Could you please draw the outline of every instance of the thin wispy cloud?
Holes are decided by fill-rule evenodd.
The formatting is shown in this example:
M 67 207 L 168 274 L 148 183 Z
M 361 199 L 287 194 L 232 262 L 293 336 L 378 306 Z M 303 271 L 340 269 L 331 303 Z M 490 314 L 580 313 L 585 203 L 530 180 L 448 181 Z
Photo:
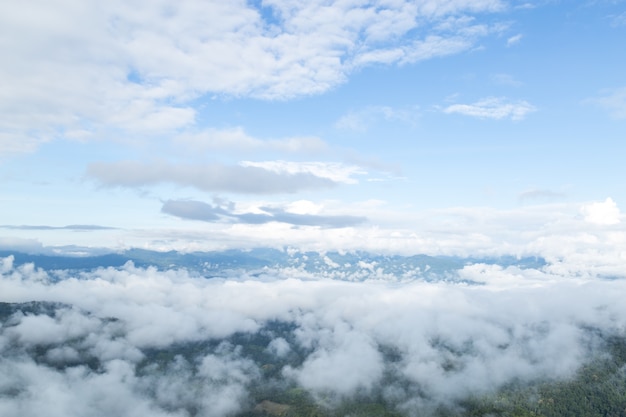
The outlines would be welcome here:
M 253 211 L 247 211 L 237 210 L 234 203 L 221 201 L 211 204 L 200 201 L 186 200 L 169 200 L 164 202 L 161 211 L 164 213 L 184 219 L 211 222 L 254 224 L 263 224 L 273 222 L 284 223 L 296 226 L 313 226 L 337 228 L 356 226 L 366 222 L 367 218 L 351 215 L 326 215 L 318 213 L 299 213 L 288 210 L 283 207 L 259 206 Z
M 191 187 L 204 191 L 261 194 L 293 193 L 303 190 L 329 188 L 337 185 L 338 181 L 349 182 L 345 174 L 337 176 L 323 166 L 315 164 L 303 169 L 298 165 L 286 165 L 282 162 L 252 163 L 243 163 L 239 165 L 208 164 L 200 165 L 183 165 L 164 162 L 146 163 L 135 161 L 123 161 L 110 163 L 94 163 L 88 166 L 86 176 L 95 180 L 100 184 L 109 187 L 128 187 L 135 188 L 167 183 Z
M 455 104 L 448 106 L 443 109 L 443 113 L 451 114 L 455 113 L 482 119 L 509 119 L 515 121 L 521 121 L 529 114 L 537 110 L 535 107 L 528 102 L 523 100 L 514 102 L 500 97 L 488 97 L 471 104 Z
M 506 43 L 507 47 L 510 47 L 516 45 L 520 43 L 523 37 L 523 35 L 522 34 L 518 34 L 509 38 L 508 38 Z
M 317 178 L 326 179 L 335 183 L 354 184 L 358 182 L 356 176 L 368 174 L 366 170 L 358 166 L 332 162 L 301 162 L 277 160 L 278 161 L 241 161 L 240 166 L 248 168 L 257 168 L 269 171 L 278 175 L 285 175 L 289 176 L 296 175 L 310 175 Z
M 607 92 L 602 96 L 586 99 L 582 103 L 595 105 L 608 111 L 613 118 L 618 119 L 622 119 L 626 118 L 626 87 L 622 87 Z
M 411 108 L 396 108 L 389 106 L 369 106 L 359 110 L 349 112 L 338 119 L 335 123 L 335 128 L 340 129 L 365 132 L 370 128 L 382 122 L 397 123 L 407 124 L 413 126 L 417 123 L 420 115 L 418 106 Z

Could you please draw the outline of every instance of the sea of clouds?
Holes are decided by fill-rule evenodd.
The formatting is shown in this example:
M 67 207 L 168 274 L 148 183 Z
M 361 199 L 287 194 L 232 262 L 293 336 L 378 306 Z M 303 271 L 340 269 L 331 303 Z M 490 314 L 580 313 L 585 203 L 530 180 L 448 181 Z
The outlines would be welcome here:
M 199 276 L 182 269 L 137 268 L 130 262 L 121 268 L 102 268 L 84 272 L 45 271 L 32 264 L 17 265 L 11 255 L 0 261 L 0 301 L 13 305 L 0 324 L 0 415 L 47 416 L 225 416 L 253 407 L 250 389 L 263 378 L 263 363 L 257 363 L 229 338 L 237 334 L 266 334 L 265 352 L 283 364 L 276 378 L 309 391 L 317 400 L 331 406 L 342 399 L 374 395 L 409 415 L 470 396 L 486 394 L 508 383 L 571 377 L 581 365 L 602 352 L 603 342 L 607 336 L 626 335 L 626 281 L 621 277 L 607 278 L 596 272 L 571 274 L 577 265 L 549 264 L 534 270 L 478 263 L 467 265 L 456 274 L 458 279 L 437 281 L 366 279 L 358 283 L 317 277 L 292 268 L 266 269 L 264 274 L 225 279 Z M 177 355 L 163 364 L 145 363 L 151 352 L 161 349 L 176 352 L 186 345 L 213 341 L 192 358 Z M 271 323 L 289 323 L 284 332 L 271 331 Z M 303 357 L 297 362 L 282 361 L 295 351 Z

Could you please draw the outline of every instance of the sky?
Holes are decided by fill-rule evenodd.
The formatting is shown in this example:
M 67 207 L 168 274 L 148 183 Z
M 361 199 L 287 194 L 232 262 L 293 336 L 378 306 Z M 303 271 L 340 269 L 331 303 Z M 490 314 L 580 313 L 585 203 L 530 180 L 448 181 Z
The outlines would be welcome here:
M 237 333 L 271 335 L 265 352 L 279 358 L 294 351 L 305 352 L 301 362 L 282 366 L 278 376 L 321 398 L 376 394 L 410 416 L 432 406 L 490 392 L 510 382 L 568 378 L 603 349 L 604 337 L 625 336 L 626 190 L 626 76 L 626 1 L 618 0 L 339 0 L 166 1 L 162 0 L 37 0 L 0 3 L 0 251 L 82 255 L 135 248 L 188 252 L 269 246 L 295 254 L 312 249 L 323 253 L 330 273 L 317 276 L 294 264 L 201 279 L 192 271 L 135 267 L 47 271 L 9 255 L 0 256 L 0 303 L 47 302 L 48 311 L 36 312 L 14 303 L 0 330 L 0 415 L 36 416 L 130 415 L 187 416 L 192 409 L 202 416 L 221 417 L 243 410 L 262 369 L 226 340 Z M 358 250 L 400 255 L 539 256 L 545 261 L 527 268 L 472 261 L 455 273 L 435 281 L 386 274 L 378 264 L 338 265 L 332 253 Z M 173 348 L 207 340 L 220 342 L 191 361 L 175 359 L 163 370 L 136 371 L 151 348 Z M 274 334 L 266 327 L 275 322 L 292 324 L 284 334 Z M 354 265 L 363 281 L 349 283 L 344 272 Z M 397 362 L 384 359 L 384 346 L 398 352 Z M 94 370 L 86 366 L 95 358 L 102 366 Z
M 0 247 L 33 251 L 66 247 L 125 249 L 133 247 L 185 251 L 266 246 L 327 250 L 369 250 L 378 252 L 443 254 L 504 253 L 564 256 L 563 242 L 568 242 L 568 254 L 603 248 L 615 254 L 612 265 L 624 259 L 626 236 L 621 209 L 625 205 L 626 69 L 626 2 L 620 0 L 538 1 L 499 0 L 263 1 L 54 1 L 0 4 L 0 168 Z

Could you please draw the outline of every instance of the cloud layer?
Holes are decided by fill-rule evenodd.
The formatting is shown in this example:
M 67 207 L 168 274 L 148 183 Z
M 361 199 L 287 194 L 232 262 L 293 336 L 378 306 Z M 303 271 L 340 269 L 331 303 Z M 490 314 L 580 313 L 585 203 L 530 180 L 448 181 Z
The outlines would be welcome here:
M 621 295 L 626 291 L 624 279 L 606 280 L 597 276 L 577 277 L 551 269 L 527 269 L 480 264 L 469 265 L 459 271 L 457 279 L 432 282 L 418 280 L 383 282 L 374 279 L 356 283 L 311 278 L 292 268 L 267 270 L 253 279 L 245 276 L 228 280 L 193 276 L 183 270 L 160 271 L 127 266 L 80 273 L 61 271 L 47 273 L 30 264 L 15 265 L 11 256 L 0 262 L 2 301 L 11 303 L 48 302 L 44 304 L 23 304 L 7 315 L 7 304 L 3 304 L 0 332 L 0 368 L 4 377 L 0 385 L 0 410 L 7 415 L 36 416 L 44 410 L 51 416 L 108 415 L 112 413 L 131 415 L 184 416 L 192 409 L 202 416 L 224 416 L 251 406 L 249 387 L 261 378 L 264 372 L 243 347 L 229 341 L 237 334 L 264 335 L 267 359 L 284 365 L 273 375 L 308 390 L 321 401 L 375 393 L 405 412 L 428 410 L 428 406 L 488 392 L 509 382 L 568 377 L 602 345 L 603 336 L 624 334 L 626 311 Z M 145 362 L 155 351 L 179 353 L 162 362 Z M 292 350 L 304 356 L 300 360 L 288 362 Z M 196 346 L 192 357 L 184 353 L 184 346 Z M 270 323 L 287 323 L 280 332 Z

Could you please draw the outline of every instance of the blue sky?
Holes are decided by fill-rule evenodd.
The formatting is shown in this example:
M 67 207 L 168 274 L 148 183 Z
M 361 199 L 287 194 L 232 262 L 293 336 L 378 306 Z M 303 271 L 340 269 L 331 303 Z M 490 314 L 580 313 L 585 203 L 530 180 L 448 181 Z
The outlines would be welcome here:
M 465 253 L 500 251 L 533 254 L 546 238 L 590 235 L 626 241 L 623 224 L 626 118 L 626 1 L 511 1 L 487 0 L 412 1 L 214 1 L 137 2 L 44 2 L 0 5 L 0 50 L 5 58 L 1 67 L 0 120 L 0 246 L 32 249 L 61 246 L 197 250 L 268 245 L 333 250 L 363 249 L 394 252 Z

